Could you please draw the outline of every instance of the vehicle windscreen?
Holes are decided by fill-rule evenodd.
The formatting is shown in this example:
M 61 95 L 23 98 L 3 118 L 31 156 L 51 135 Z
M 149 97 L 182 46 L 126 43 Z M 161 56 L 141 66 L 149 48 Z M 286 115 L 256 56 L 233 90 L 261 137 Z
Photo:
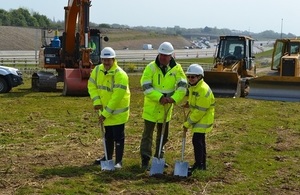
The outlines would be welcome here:
M 242 40 L 221 40 L 219 46 L 219 48 L 217 57 L 221 59 L 230 56 L 234 56 L 239 59 L 243 57 L 245 52 L 244 49 L 244 41 Z

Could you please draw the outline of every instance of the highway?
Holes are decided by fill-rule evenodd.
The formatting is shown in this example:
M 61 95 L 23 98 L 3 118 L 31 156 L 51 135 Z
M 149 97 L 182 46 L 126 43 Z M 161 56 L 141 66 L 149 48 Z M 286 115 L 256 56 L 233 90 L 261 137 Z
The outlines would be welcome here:
M 116 50 L 117 58 L 120 61 L 137 61 L 142 60 L 149 61 L 154 59 L 157 55 L 157 50 L 155 49 L 153 50 Z M 211 48 L 205 49 L 175 49 L 174 53 L 174 57 L 177 59 L 200 58 L 207 57 L 213 57 L 213 56 L 215 52 L 215 45 L 211 43 Z M 15 51 L 0 51 L 0 58 L 32 58 L 30 59 L 36 58 L 37 60 L 39 51 L 33 51 L 35 50 L 28 51 L 19 50 Z M 258 53 L 269 49 L 272 49 L 272 44 L 266 41 L 260 41 L 255 44 L 254 49 L 254 53 Z
M 146 60 L 154 60 L 157 55 L 157 50 L 116 50 L 117 58 L 119 60 L 133 61 Z M 180 50 L 175 50 L 174 55 L 174 57 L 179 59 L 208 57 L 212 57 L 214 52 L 214 49 L 182 49 Z M 39 51 L 35 51 L 33 50 L 31 51 L 0 51 L 0 58 L 38 58 L 38 55 Z

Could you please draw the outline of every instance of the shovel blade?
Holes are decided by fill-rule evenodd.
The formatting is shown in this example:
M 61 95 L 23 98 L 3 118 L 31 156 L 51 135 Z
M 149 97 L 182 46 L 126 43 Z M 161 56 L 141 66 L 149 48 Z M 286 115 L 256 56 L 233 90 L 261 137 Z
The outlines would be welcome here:
M 189 165 L 188 162 L 178 161 L 176 161 L 175 166 L 174 172 L 174 176 L 187 177 L 188 175 L 188 169 Z
M 115 169 L 114 165 L 114 161 L 112 160 L 108 160 L 106 161 L 101 161 L 101 170 L 104 171 L 113 171 Z
M 152 175 L 159 174 L 163 174 L 165 162 L 165 159 L 161 158 L 160 159 L 155 157 L 152 160 L 152 162 L 150 170 L 150 176 Z

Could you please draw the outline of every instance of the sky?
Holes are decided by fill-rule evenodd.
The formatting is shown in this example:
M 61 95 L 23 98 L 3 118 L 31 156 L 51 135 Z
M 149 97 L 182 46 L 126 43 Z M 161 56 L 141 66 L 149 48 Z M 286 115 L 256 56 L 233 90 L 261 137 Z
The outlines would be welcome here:
M 92 0 L 92 6 L 90 10 L 90 21 L 97 24 L 114 24 L 127 25 L 131 27 L 140 26 L 170 27 L 179 26 L 183 28 L 194 28 L 215 27 L 219 29 L 226 28 L 233 30 L 250 31 L 250 32 L 259 33 L 267 30 L 271 30 L 278 33 L 291 33 L 300 36 L 300 28 L 298 22 L 298 16 L 300 5 L 300 0 L 287 0 L 283 1 L 265 0 L 181 0 L 108 0 L 104 1 L 100 0 Z M 11 9 L 25 8 L 32 12 L 37 12 L 48 17 L 49 19 L 64 20 L 64 6 L 68 5 L 68 0 L 9 0 L 2 4 L 0 9 L 8 11 Z

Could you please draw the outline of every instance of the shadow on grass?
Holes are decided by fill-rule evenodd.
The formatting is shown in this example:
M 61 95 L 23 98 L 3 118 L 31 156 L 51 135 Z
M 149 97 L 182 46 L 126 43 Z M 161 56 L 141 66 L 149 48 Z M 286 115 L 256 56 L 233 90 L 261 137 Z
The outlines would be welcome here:
M 104 183 L 102 182 L 108 183 L 112 183 L 117 180 L 125 180 L 138 181 L 136 180 L 142 181 L 146 184 L 159 184 L 162 182 L 166 182 L 170 183 L 177 182 L 185 182 L 189 183 L 195 179 L 193 178 L 188 178 L 173 176 L 173 174 L 164 172 L 164 174 L 158 175 L 149 176 L 149 172 L 142 169 L 137 165 L 128 166 L 121 169 L 117 169 L 113 171 L 101 171 L 101 167 L 97 165 L 87 165 L 83 166 L 78 166 L 56 167 L 47 169 L 43 169 L 38 177 L 43 178 L 50 178 L 56 176 L 71 178 L 72 177 L 78 177 L 82 176 L 86 174 L 91 174 L 95 176 L 94 179 L 95 182 Z
M 32 97 L 35 92 L 38 96 L 41 96 L 40 93 L 48 94 L 52 94 L 49 96 L 53 97 L 54 94 L 58 96 L 62 96 L 62 89 L 58 89 L 47 92 L 45 91 L 46 92 L 40 91 L 42 92 L 34 90 L 30 88 L 21 88 L 16 91 L 12 91 L 8 93 L 2 94 L 2 96 L 7 98 L 8 97 L 14 98 L 18 97 L 22 97 L 30 94 Z

